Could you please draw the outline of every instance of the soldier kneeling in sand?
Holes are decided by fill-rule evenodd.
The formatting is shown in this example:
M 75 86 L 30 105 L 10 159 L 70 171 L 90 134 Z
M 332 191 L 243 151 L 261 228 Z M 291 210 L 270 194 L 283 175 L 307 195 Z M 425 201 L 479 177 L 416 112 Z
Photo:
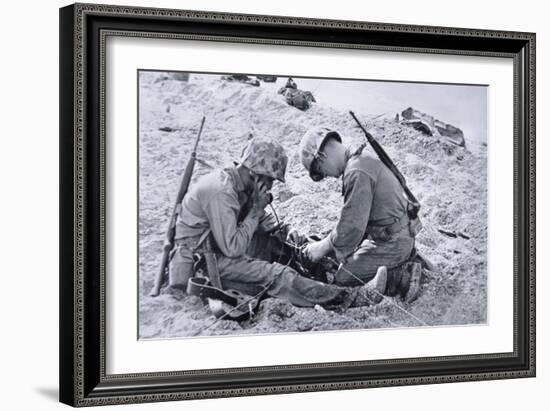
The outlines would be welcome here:
M 326 177 L 342 177 L 344 203 L 338 222 L 330 234 L 322 240 L 308 245 L 305 249 L 305 254 L 313 261 L 319 261 L 322 257 L 333 255 L 341 265 L 341 269 L 335 274 L 334 283 L 340 285 L 356 285 L 370 281 L 376 274 L 378 267 L 382 265 L 388 267 L 388 279 L 385 294 L 391 296 L 400 295 L 406 302 L 411 302 L 419 295 L 422 266 L 416 261 L 415 236 L 422 227 L 417 217 L 411 220 L 407 211 L 407 201 L 402 187 L 394 174 L 377 158 L 372 157 L 363 152 L 364 146 L 354 152 L 342 144 L 342 138 L 338 132 L 322 127 L 317 127 L 308 131 L 301 140 L 300 149 L 301 160 L 313 181 L 319 181 Z
M 325 308 L 334 308 L 367 305 L 381 301 L 387 278 L 387 269 L 380 267 L 369 283 L 361 287 L 354 287 L 330 285 L 301 276 L 292 268 L 275 262 L 269 252 L 269 229 L 265 228 L 270 216 L 263 210 L 271 200 L 270 190 L 275 179 L 284 182 L 288 159 L 282 147 L 276 142 L 253 139 L 248 144 L 237 166 L 212 172 L 200 178 L 184 197 L 176 225 L 175 243 L 176 247 L 169 266 L 169 286 L 185 288 L 189 279 L 193 274 L 193 255 L 201 249 L 208 238 L 215 250 L 220 280 L 223 289 L 233 289 L 249 295 L 255 295 L 267 287 L 267 296 L 282 298 L 299 307 L 312 307 L 319 305 Z

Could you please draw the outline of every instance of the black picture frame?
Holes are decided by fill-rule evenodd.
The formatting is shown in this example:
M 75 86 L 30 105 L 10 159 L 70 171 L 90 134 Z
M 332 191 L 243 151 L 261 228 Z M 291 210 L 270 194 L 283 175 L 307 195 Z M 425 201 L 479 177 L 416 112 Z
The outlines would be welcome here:
M 73 406 L 84 406 L 281 393 L 528 377 L 535 377 L 535 33 L 327 20 L 84 4 L 76 4 L 60 8 L 60 401 Z M 514 70 L 514 221 L 507 222 L 514 225 L 514 352 L 400 360 L 355 361 L 347 363 L 331 363 L 211 370 L 207 372 L 187 370 L 126 375 L 106 375 L 105 370 L 105 307 L 104 292 L 105 260 L 104 237 L 106 225 L 105 214 L 104 90 L 105 84 L 104 57 L 105 37 L 119 35 L 167 38 L 193 37 L 208 40 L 330 47 L 512 58 Z

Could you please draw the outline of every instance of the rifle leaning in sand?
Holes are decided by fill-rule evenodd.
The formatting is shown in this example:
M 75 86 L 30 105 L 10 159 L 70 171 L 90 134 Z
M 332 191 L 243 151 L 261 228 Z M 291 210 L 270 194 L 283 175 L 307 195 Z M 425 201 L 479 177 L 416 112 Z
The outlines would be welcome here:
M 380 159 L 390 170 L 398 180 L 404 191 L 409 201 L 409 205 L 407 208 L 407 213 L 410 219 L 413 220 L 417 218 L 420 207 L 420 205 L 418 201 L 407 186 L 405 178 L 399 171 L 393 162 L 383 148 L 363 126 L 352 111 L 348 111 L 364 133 L 368 141 Z
M 154 285 L 150 295 L 154 297 L 158 296 L 165 279 L 166 271 L 169 261 L 169 256 L 174 246 L 174 242 L 176 221 L 181 209 L 181 203 L 188 190 L 190 182 L 193 172 L 196 159 L 196 152 L 206 118 L 203 116 L 200 127 L 190 159 L 183 174 L 169 223 L 164 244 L 160 267 L 155 279 Z

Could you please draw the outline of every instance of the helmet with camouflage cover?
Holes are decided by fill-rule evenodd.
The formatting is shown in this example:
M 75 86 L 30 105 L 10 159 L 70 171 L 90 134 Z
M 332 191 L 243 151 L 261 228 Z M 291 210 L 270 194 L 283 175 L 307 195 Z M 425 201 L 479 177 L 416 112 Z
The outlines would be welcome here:
M 342 141 L 339 133 L 326 127 L 315 127 L 308 130 L 301 139 L 300 146 L 300 158 L 302 163 L 307 170 L 311 171 L 312 164 L 318 156 L 319 152 L 329 137 L 334 138 L 341 143 Z
M 254 172 L 261 175 L 265 175 L 285 183 L 285 174 L 288 161 L 288 158 L 282 146 L 277 142 L 268 140 L 253 138 L 249 142 L 242 154 L 240 160 L 241 164 Z

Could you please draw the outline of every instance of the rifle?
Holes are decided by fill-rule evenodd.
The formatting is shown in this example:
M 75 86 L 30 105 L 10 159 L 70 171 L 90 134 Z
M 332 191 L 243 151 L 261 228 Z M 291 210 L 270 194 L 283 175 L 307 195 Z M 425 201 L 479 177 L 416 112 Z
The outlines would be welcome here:
M 417 218 L 420 208 L 420 204 L 416 198 L 407 186 L 406 181 L 386 152 L 374 138 L 363 126 L 352 111 L 348 111 L 364 133 L 368 141 L 384 165 L 386 165 L 398 180 L 404 191 L 409 201 L 409 205 L 407 208 L 407 213 L 410 219 L 413 220 Z
M 175 229 L 177 217 L 181 210 L 181 203 L 188 190 L 190 182 L 193 172 L 196 159 L 196 153 L 199 142 L 205 121 L 205 117 L 203 116 L 200 127 L 190 159 L 186 167 L 182 177 L 174 206 L 172 212 L 166 234 L 160 266 L 159 270 L 155 278 L 155 282 L 152 290 L 149 295 L 155 297 L 159 295 L 161 286 L 164 282 L 167 268 L 169 261 L 169 256 L 174 246 Z

